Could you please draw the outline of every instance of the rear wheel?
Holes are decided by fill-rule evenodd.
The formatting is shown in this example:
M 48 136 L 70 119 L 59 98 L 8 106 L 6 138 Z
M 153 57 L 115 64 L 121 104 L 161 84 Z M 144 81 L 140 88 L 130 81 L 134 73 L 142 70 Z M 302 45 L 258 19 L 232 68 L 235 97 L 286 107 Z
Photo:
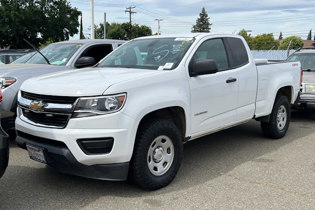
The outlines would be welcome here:
M 135 184 L 144 189 L 151 190 L 155 190 L 163 187 L 169 184 L 175 177 L 179 169 L 181 162 L 183 150 L 183 138 L 180 131 L 175 124 L 167 120 L 161 119 L 156 119 L 143 124 L 143 125 L 138 132 L 130 167 L 130 178 Z
M 282 138 L 286 133 L 289 127 L 290 117 L 290 104 L 288 99 L 286 96 L 280 95 L 281 96 L 277 96 L 272 112 L 270 116 L 269 122 L 261 122 L 261 127 L 263 134 L 267 137 L 273 138 L 276 139 Z

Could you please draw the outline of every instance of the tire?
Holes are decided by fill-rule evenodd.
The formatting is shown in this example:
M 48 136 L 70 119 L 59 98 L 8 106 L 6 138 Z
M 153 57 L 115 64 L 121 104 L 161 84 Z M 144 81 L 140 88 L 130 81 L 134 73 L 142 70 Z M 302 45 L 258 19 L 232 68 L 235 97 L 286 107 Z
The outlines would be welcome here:
M 291 111 L 290 109 L 290 105 L 289 101 L 287 97 L 282 95 L 278 95 L 276 99 L 273 108 L 272 112 L 270 116 L 269 122 L 261 122 L 261 127 L 262 131 L 265 136 L 270 138 L 277 139 L 282 138 L 286 133 L 289 127 Z
M 168 185 L 175 177 L 180 167 L 183 151 L 183 137 L 180 131 L 174 123 L 164 119 L 156 119 L 143 123 L 137 134 L 133 155 L 130 166 L 129 177 L 134 184 L 145 190 L 156 190 Z

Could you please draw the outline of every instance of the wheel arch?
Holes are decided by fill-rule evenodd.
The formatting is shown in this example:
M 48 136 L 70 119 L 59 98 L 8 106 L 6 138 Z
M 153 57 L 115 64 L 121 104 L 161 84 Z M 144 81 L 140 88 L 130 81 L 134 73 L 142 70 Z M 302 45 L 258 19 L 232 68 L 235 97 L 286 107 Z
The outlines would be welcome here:
M 138 132 L 142 125 L 148 121 L 152 119 L 159 118 L 166 119 L 172 121 L 178 128 L 183 136 L 184 137 L 185 137 L 187 128 L 186 117 L 185 111 L 182 107 L 178 106 L 174 106 L 170 107 L 167 107 L 155 110 L 148 113 L 143 116 L 139 122 L 137 128 L 137 132 Z

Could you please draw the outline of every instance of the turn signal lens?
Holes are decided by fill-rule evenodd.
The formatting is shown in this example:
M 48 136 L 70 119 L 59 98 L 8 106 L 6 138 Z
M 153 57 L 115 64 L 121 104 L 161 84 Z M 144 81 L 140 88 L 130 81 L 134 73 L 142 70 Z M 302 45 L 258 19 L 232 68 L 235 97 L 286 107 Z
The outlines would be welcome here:
M 2 89 L 7 87 L 11 85 L 16 82 L 16 79 L 11 77 L 2 77 L 4 78 L 0 78 L 0 86 Z

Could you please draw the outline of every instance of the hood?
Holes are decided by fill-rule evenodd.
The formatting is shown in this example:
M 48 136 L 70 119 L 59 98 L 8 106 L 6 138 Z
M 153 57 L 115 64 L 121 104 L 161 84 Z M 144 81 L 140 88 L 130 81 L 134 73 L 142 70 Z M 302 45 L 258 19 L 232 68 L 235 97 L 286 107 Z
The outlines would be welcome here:
M 303 71 L 303 83 L 315 83 L 315 71 Z
M 105 68 L 88 68 L 84 69 L 70 71 L 66 71 L 49 75 L 45 75 L 40 77 L 33 78 L 25 81 L 21 87 L 21 90 L 24 91 L 39 94 L 47 95 L 70 96 L 93 96 L 102 95 L 111 85 L 123 82 L 151 76 L 164 73 L 163 71 L 136 69 Z
M 58 71 L 69 68 L 65 66 L 60 66 L 44 64 L 9 64 L 7 65 L 1 65 L 0 68 L 0 77 L 6 76 L 10 76 L 18 78 L 22 78 L 25 76 L 36 76 L 50 73 Z

